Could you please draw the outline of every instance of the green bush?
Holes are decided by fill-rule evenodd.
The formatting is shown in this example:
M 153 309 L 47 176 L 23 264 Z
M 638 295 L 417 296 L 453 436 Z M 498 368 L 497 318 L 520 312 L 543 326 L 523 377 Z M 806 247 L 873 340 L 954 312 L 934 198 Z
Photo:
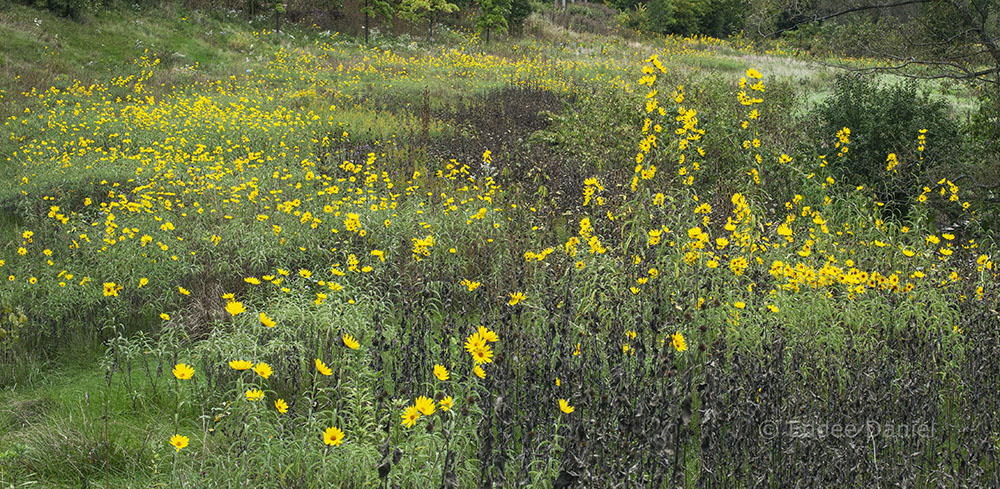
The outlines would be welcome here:
M 990 230 L 995 232 L 1000 230 L 1000 178 L 991 162 L 1000 161 L 1000 92 L 992 92 L 984 91 L 979 98 L 980 106 L 978 111 L 972 116 L 966 132 L 969 138 L 970 154 L 977 154 L 976 160 L 969 163 L 960 175 L 965 177 L 960 184 L 967 193 L 964 198 L 969 200 L 981 214 L 981 222 Z
M 983 145 L 985 150 L 996 153 L 1000 152 L 1000 89 L 996 93 L 985 91 L 980 95 L 980 108 L 972 118 L 969 129 L 970 136 L 976 141 Z
M 640 4 L 631 9 L 623 11 L 617 18 L 618 24 L 631 30 L 637 31 L 641 31 L 645 29 L 648 23 L 648 12 L 644 4 Z
M 849 74 L 838 77 L 833 95 L 812 114 L 812 118 L 819 121 L 819 138 L 828 141 L 846 126 L 850 131 L 847 155 L 838 156 L 844 146 L 837 146 L 834 138 L 828 148 L 828 163 L 837 179 L 855 185 L 863 185 L 874 190 L 879 201 L 884 202 L 889 215 L 904 216 L 919 193 L 928 169 L 941 165 L 952 165 L 960 159 L 963 146 L 958 124 L 948 118 L 946 103 L 931 99 L 927 93 L 919 93 L 914 82 L 883 85 L 872 76 Z M 899 163 L 892 170 L 888 170 L 887 158 L 889 154 L 896 154 Z M 920 145 L 917 139 L 925 129 L 926 144 Z

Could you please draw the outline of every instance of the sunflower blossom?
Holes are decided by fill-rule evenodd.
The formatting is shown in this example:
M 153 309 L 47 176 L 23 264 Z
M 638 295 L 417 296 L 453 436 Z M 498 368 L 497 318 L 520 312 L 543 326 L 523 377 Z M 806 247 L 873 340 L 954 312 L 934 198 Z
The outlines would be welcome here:
M 177 452 L 178 452 L 183 448 L 187 447 L 189 442 L 189 438 L 185 436 L 178 434 L 174 434 L 170 439 L 170 444 L 174 446 Z
M 194 369 L 190 366 L 183 363 L 178 363 L 172 370 L 172 372 L 177 379 L 184 380 L 188 380 L 192 378 L 194 373 Z
M 481 325 L 479 325 L 477 333 L 479 337 L 488 342 L 495 342 L 499 341 L 498 335 L 496 333 Z
M 245 308 L 243 303 L 239 301 L 229 301 L 225 307 L 225 309 L 231 316 L 235 316 L 245 311 Z
M 441 381 L 446 381 L 449 379 L 450 375 L 446 367 L 442 365 L 435 365 L 433 368 L 433 372 L 436 377 Z
M 276 321 L 263 312 L 259 312 L 259 320 L 265 327 L 272 328 L 276 325 Z
M 324 431 L 323 436 L 323 440 L 326 445 L 335 446 L 339 446 L 343 440 L 345 435 L 339 428 L 335 427 L 329 427 Z
M 686 342 L 683 336 L 680 332 L 676 332 L 672 337 L 672 344 L 678 352 L 682 352 L 687 350 Z
M 566 399 L 559 399 L 559 407 L 562 412 L 568 414 L 574 412 L 575 408 L 569 404 Z
M 110 296 L 117 297 L 119 288 L 116 283 L 112 282 L 105 282 L 103 285 L 103 295 L 106 297 Z
M 418 411 L 423 415 L 431 416 L 435 411 L 435 404 L 433 400 L 425 396 L 421 396 L 415 399 L 415 406 Z
M 464 345 L 464 349 L 471 354 L 476 350 L 485 346 L 486 346 L 486 342 L 485 338 L 481 337 L 478 333 L 474 333 L 468 337 Z
M 492 363 L 493 359 L 493 353 L 491 349 L 487 345 L 483 345 L 471 352 L 473 359 L 477 365 L 479 364 Z
M 288 407 L 287 402 L 280 398 L 275 401 L 275 407 L 279 413 L 283 414 L 287 413 Z
M 229 366 L 233 369 L 239 371 L 247 370 L 252 367 L 252 363 L 248 361 L 244 360 L 235 360 L 229 362 Z
M 441 407 L 442 411 L 446 412 L 453 407 L 453 400 L 451 396 L 446 396 L 439 401 L 439 406 Z
M 256 373 L 260 376 L 265 379 L 269 378 L 273 371 L 269 364 L 265 363 L 258 363 L 253 369 L 255 373 Z
M 317 358 L 315 361 L 315 366 L 317 371 L 324 376 L 328 376 L 332 375 L 332 370 L 321 360 Z
M 414 425 L 421 415 L 420 411 L 418 410 L 416 406 L 408 406 L 404 411 L 401 416 L 403 425 L 408 428 L 414 426 Z

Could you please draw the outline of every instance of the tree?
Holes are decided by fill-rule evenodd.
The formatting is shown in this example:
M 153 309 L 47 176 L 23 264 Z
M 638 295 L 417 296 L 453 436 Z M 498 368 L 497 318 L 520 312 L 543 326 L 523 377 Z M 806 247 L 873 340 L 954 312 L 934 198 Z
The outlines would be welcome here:
M 650 0 L 646 7 L 647 17 L 647 24 L 644 29 L 654 32 L 664 34 L 672 32 L 674 21 L 674 5 L 673 0 Z
M 741 23 L 740 18 L 742 7 L 739 0 L 650 0 L 647 7 L 648 21 L 647 29 L 657 33 L 686 35 L 705 34 L 717 37 L 722 37 L 732 34 Z
M 523 31 L 524 20 L 533 12 L 532 6 L 529 0 L 511 0 L 510 9 L 507 17 L 508 27 L 515 34 L 520 35 Z
M 744 6 L 742 0 L 709 0 L 709 5 L 701 19 L 700 33 L 719 38 L 724 38 L 738 32 L 743 27 L 742 18 Z
M 489 42 L 491 31 L 506 32 L 508 27 L 507 17 L 511 4 L 511 0 L 480 0 L 480 12 L 475 21 L 475 26 L 477 30 L 485 32 L 485 42 Z
M 274 10 L 275 27 L 275 31 L 281 31 L 281 16 L 286 13 L 286 4 L 279 1 L 275 2 L 272 2 L 273 12 Z
M 426 18 L 429 24 L 428 35 L 428 39 L 433 38 L 433 28 L 437 18 L 437 12 L 450 13 L 458 10 L 458 6 L 445 0 L 402 0 L 399 11 L 401 17 L 406 20 L 411 22 L 416 23 Z
M 641 5 L 645 6 L 648 3 L 641 0 L 607 0 L 606 4 L 617 9 L 622 12 L 639 7 Z
M 702 33 L 701 28 L 702 20 L 708 13 L 711 6 L 709 0 L 673 0 L 674 6 L 674 23 L 670 32 L 681 35 L 687 36 Z
M 396 10 L 396 5 L 390 0 L 365 0 L 360 9 L 364 16 L 364 26 L 365 44 L 369 44 L 370 28 L 370 20 L 380 18 L 386 22 L 390 21 Z
M 784 0 L 780 2 L 755 0 L 747 19 L 759 36 L 772 37 L 787 31 L 796 30 L 807 24 L 867 24 L 869 33 L 856 42 L 859 54 L 891 61 L 889 66 L 862 69 L 866 71 L 891 71 L 907 77 L 929 79 L 950 78 L 977 82 L 1000 96 L 1000 0 L 853 0 L 843 1 L 821 0 Z

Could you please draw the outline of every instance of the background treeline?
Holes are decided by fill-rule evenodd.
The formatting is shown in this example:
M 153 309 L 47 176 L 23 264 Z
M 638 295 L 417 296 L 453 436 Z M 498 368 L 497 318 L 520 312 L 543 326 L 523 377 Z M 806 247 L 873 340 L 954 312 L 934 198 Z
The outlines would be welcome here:
M 251 20 L 266 21 L 272 18 L 277 29 L 284 22 L 301 22 L 344 33 L 367 37 L 372 29 L 389 29 L 400 33 L 423 34 L 433 38 L 435 23 L 469 26 L 487 37 L 492 32 L 520 34 L 525 20 L 533 10 L 530 0 L 284 0 L 182 0 L 183 7 L 208 11 L 243 14 Z M 0 0 L 0 8 L 5 3 L 17 3 L 48 10 L 68 18 L 77 18 L 85 12 L 104 12 L 119 9 L 144 9 L 165 6 L 165 0 Z
M 869 57 L 890 51 L 901 58 L 909 54 L 900 51 L 901 47 L 957 56 L 951 49 L 959 43 L 971 43 L 987 49 L 994 48 L 1000 19 L 1000 0 L 911 0 L 896 2 L 880 2 L 872 0 L 603 0 L 603 4 L 620 12 L 617 23 L 636 32 L 668 35 L 705 35 L 721 38 L 739 34 L 752 39 L 784 39 L 807 51 L 822 50 L 839 54 Z M 432 37 L 435 23 L 460 24 L 484 33 L 499 32 L 521 33 L 525 20 L 535 11 L 571 10 L 596 4 L 568 0 L 184 0 L 180 0 L 186 7 L 242 13 L 252 18 L 273 16 L 276 22 L 306 20 L 321 27 L 358 35 L 365 29 L 391 26 L 394 31 L 424 31 Z M 17 3 L 48 9 L 61 15 L 74 18 L 87 11 L 152 8 L 163 6 L 168 0 L 0 0 L 0 4 Z M 982 29 L 970 28 L 970 20 L 981 23 Z M 992 43 L 982 41 L 983 33 Z
M 273 16 L 277 19 L 294 21 L 306 19 L 323 27 L 361 35 L 365 25 L 369 28 L 391 25 L 397 30 L 422 24 L 432 36 L 434 22 L 461 22 L 483 31 L 520 33 L 525 19 L 534 11 L 572 9 L 581 2 L 559 0 L 541 2 L 529 0 L 242 0 L 181 0 L 186 7 L 241 12 L 251 17 Z M 703 34 L 721 38 L 736 34 L 742 29 L 747 10 L 744 0 L 605 0 L 603 4 L 620 12 L 619 24 L 637 31 L 664 34 L 697 35 Z M 82 12 L 128 8 L 153 8 L 161 6 L 164 0 L 6 0 L 52 11 L 66 17 L 77 18 Z M 399 26 L 402 20 L 410 26 Z
M 610 4 L 622 11 L 620 21 L 625 26 L 638 31 L 665 34 L 690 35 L 705 35 L 722 38 L 739 33 L 743 27 L 746 10 L 745 2 L 740 0 L 609 0 Z

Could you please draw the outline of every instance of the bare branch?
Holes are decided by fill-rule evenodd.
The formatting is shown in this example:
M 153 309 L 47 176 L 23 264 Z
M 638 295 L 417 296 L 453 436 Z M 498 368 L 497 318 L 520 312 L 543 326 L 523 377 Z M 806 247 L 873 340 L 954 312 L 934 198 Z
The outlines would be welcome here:
M 866 5 L 862 5 L 846 9 L 830 14 L 823 16 L 816 16 L 811 19 L 798 22 L 788 27 L 778 30 L 767 35 L 766 37 L 770 37 L 786 31 L 795 29 L 801 25 L 814 22 L 820 22 L 856 12 L 881 9 L 885 9 L 916 4 L 928 3 L 934 0 L 904 0 L 896 2 L 883 4 Z
M 1000 73 L 1000 67 L 996 67 L 975 71 L 962 70 L 959 66 L 950 66 L 959 70 L 958 72 L 946 73 L 942 73 L 931 75 L 920 75 L 903 71 L 903 69 L 909 66 L 919 66 L 924 65 L 939 66 L 943 63 L 927 60 L 909 60 L 901 64 L 890 66 L 882 66 L 858 68 L 852 68 L 830 63 L 820 62 L 821 65 L 834 68 L 844 69 L 851 72 L 892 72 L 898 76 L 906 78 L 927 80 L 942 79 L 983 79 L 988 75 Z

